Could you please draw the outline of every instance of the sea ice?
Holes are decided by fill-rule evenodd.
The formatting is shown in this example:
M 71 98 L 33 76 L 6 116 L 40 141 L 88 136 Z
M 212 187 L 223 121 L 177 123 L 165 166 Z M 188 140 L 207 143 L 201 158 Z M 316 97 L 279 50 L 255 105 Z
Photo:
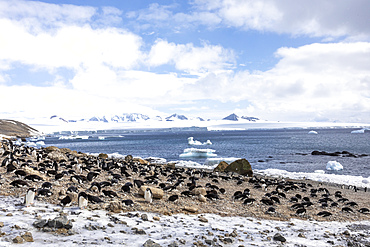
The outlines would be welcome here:
M 309 134 L 316 134 L 317 136 L 318 132 L 316 131 L 314 131 L 312 130 L 307 133 Z
M 361 134 L 365 133 L 365 129 L 360 129 L 362 130 L 354 130 L 350 132 L 353 134 Z
M 329 161 L 326 166 L 327 171 L 328 170 L 331 170 L 336 171 L 343 170 L 343 167 L 339 162 L 335 161 Z
M 180 154 L 179 157 L 182 158 L 200 158 L 215 157 L 218 155 L 213 153 L 216 151 L 212 149 L 202 149 L 192 148 L 188 148 L 184 150 L 183 154 Z
M 212 142 L 209 140 L 207 140 L 207 141 L 203 143 L 197 140 L 194 140 L 194 137 L 189 137 L 188 140 L 188 144 L 191 145 L 212 145 Z

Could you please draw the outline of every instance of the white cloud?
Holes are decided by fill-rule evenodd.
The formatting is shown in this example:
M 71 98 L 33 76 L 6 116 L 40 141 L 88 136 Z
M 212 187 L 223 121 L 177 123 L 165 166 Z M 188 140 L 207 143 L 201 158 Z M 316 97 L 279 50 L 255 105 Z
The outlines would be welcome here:
M 370 2 L 366 0 L 358 0 L 349 2 L 348 0 L 327 1 L 317 0 L 308 1 L 304 0 L 283 0 L 279 1 L 269 0 L 195 0 L 191 2 L 193 6 L 192 12 L 175 12 L 177 6 L 162 6 L 157 4 L 153 4 L 147 9 L 140 10 L 130 15 L 129 18 L 135 18 L 139 21 L 146 20 L 145 27 L 152 24 L 159 26 L 186 27 L 190 25 L 204 25 L 212 28 L 219 27 L 232 27 L 244 30 L 255 30 L 265 32 L 285 33 L 295 35 L 304 35 L 328 38 L 344 36 L 352 40 L 368 40 L 370 36 L 370 27 L 368 24 L 370 21 Z
M 206 99 L 210 97 L 225 102 L 247 100 L 252 103 L 253 107 L 245 110 L 249 112 L 252 108 L 254 113 L 267 119 L 286 120 L 290 119 L 301 120 L 312 120 L 320 115 L 324 115 L 332 120 L 343 119 L 354 120 L 360 117 L 364 120 L 369 121 L 370 101 L 370 43 L 360 42 L 359 43 L 317 44 L 308 45 L 297 48 L 282 48 L 277 51 L 277 55 L 281 58 L 274 68 L 265 72 L 258 71 L 253 73 L 242 71 L 234 73 L 226 73 L 217 75 L 211 74 L 203 78 L 196 84 L 190 86 L 184 90 L 188 97 L 195 97 L 199 99 Z
M 229 63 L 234 63 L 234 56 L 233 52 L 222 47 L 213 45 L 203 44 L 203 47 L 196 47 L 190 43 L 184 45 L 182 44 L 169 43 L 164 40 L 157 40 L 151 49 L 148 58 L 148 62 L 150 66 L 158 66 L 166 64 L 174 64 L 177 69 L 183 71 L 194 74 L 198 74 L 212 71 L 216 71 L 225 69 L 232 65 Z

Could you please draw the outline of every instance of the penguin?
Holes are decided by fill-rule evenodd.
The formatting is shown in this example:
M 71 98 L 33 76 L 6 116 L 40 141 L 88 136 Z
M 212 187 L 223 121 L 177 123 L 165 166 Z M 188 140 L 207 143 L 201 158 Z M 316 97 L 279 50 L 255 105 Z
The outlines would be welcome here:
M 362 208 L 357 211 L 364 214 L 370 214 L 370 210 L 367 208 Z
M 123 203 L 127 206 L 133 206 L 134 204 L 134 202 L 130 199 L 125 199 L 127 200 L 123 200 L 122 203 Z
M 51 189 L 52 188 L 52 184 L 49 182 L 44 182 L 41 187 L 44 189 Z
M 27 206 L 27 207 L 34 204 L 35 195 L 36 189 L 31 187 L 31 188 L 28 189 L 26 194 L 25 197 L 25 206 Z
M 106 196 L 111 198 L 118 197 L 117 193 L 111 190 L 102 190 L 102 191 L 105 197 Z
M 61 202 L 62 207 L 70 206 L 72 202 L 72 200 L 71 195 L 68 195 L 62 199 Z
M 332 213 L 326 211 L 322 211 L 317 214 L 318 216 L 327 217 L 332 215 Z
M 22 180 L 21 180 L 17 179 L 19 180 L 15 180 L 10 183 L 10 185 L 11 185 L 18 188 L 24 187 L 28 187 L 29 185 L 26 181 Z
M 78 195 L 78 205 L 80 209 L 83 209 L 87 207 L 88 201 L 88 197 L 86 193 L 84 192 L 80 192 Z
M 37 192 L 37 196 L 40 197 L 49 197 L 54 194 L 50 191 L 51 190 L 44 188 L 40 188 L 42 189 L 38 189 Z
M 167 199 L 172 202 L 176 201 L 179 197 L 178 195 L 172 195 Z
M 144 198 L 146 202 L 151 203 L 152 203 L 152 192 L 150 188 L 147 188 L 144 193 Z

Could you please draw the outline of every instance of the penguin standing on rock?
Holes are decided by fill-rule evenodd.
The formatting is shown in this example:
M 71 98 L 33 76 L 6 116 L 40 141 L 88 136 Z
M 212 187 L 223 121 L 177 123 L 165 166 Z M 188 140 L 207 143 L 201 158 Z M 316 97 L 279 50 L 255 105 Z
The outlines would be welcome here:
M 84 192 L 80 192 L 78 196 L 78 204 L 80 209 L 83 209 L 87 207 L 88 201 L 88 197 L 86 193 Z
M 25 206 L 27 206 L 27 207 L 34 204 L 34 201 L 36 189 L 34 188 L 29 188 L 27 191 L 27 192 L 25 196 Z
M 152 203 L 152 192 L 150 188 L 147 188 L 144 193 L 144 198 L 146 202 L 151 203 Z

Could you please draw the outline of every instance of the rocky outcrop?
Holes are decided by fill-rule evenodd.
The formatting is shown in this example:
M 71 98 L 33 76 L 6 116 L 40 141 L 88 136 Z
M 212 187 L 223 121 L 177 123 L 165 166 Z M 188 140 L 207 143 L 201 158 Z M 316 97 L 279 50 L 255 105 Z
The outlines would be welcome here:
M 12 137 L 25 138 L 40 134 L 37 130 L 21 122 L 13 120 L 0 120 L 0 135 L 4 135 L 8 137 Z
M 221 161 L 215 169 L 214 167 L 214 171 L 222 172 L 226 171 L 225 170 L 229 165 L 227 162 L 223 161 Z
M 233 162 L 227 167 L 226 167 L 225 171 L 238 173 L 238 174 L 242 175 L 246 175 L 250 177 L 254 176 L 253 175 L 252 167 L 251 166 L 247 159 L 240 159 Z

